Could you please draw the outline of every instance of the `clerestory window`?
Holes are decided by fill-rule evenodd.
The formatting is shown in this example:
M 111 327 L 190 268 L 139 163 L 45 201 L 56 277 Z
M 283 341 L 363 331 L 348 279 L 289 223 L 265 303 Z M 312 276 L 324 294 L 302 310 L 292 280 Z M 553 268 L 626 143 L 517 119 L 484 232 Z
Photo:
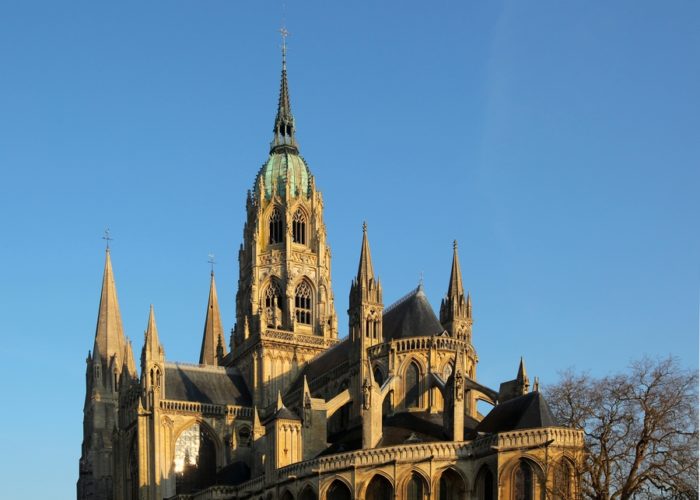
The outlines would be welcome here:
M 310 286 L 306 282 L 302 282 L 296 287 L 295 294 L 295 314 L 296 322 L 300 324 L 311 325 L 312 321 L 312 291 Z

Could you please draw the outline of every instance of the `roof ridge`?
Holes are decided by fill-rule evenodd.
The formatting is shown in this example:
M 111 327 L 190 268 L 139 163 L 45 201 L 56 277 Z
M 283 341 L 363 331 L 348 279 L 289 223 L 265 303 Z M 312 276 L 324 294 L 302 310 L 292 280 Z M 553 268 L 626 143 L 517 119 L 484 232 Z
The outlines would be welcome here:
M 384 315 L 385 315 L 400 305 L 404 303 L 417 294 L 422 291 L 421 284 L 417 287 L 384 309 Z
M 223 366 L 206 365 L 202 365 L 194 363 L 180 362 L 174 362 L 166 361 L 165 364 L 166 367 L 175 368 L 192 368 L 197 369 L 202 371 L 219 372 L 226 372 L 233 371 L 233 369 Z

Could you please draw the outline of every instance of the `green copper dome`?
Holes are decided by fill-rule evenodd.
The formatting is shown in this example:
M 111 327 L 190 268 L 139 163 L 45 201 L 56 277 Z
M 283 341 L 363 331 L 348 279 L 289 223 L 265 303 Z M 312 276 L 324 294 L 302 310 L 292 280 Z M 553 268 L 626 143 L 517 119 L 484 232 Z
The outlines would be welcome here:
M 311 175 L 308 167 L 303 158 L 296 154 L 288 152 L 280 152 L 278 153 L 271 153 L 268 160 L 263 166 L 260 171 L 256 183 L 256 190 L 260 179 L 262 179 L 265 195 L 268 199 L 272 197 L 274 187 L 276 184 L 276 192 L 281 196 L 285 196 L 288 178 L 291 197 L 297 197 L 301 196 L 308 197 L 310 192 L 310 181 Z

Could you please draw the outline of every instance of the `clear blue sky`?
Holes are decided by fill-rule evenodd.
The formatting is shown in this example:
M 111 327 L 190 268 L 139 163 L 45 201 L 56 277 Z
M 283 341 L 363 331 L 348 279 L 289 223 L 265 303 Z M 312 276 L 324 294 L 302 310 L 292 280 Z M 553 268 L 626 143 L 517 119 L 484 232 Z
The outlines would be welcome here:
M 426 290 L 436 310 L 447 285 L 453 239 L 458 239 L 465 284 L 472 292 L 479 380 L 491 387 L 514 376 L 520 354 L 525 356 L 529 373 L 550 384 L 559 370 L 571 366 L 600 376 L 643 355 L 677 355 L 688 369 L 698 367 L 698 305 L 700 274 L 700 4 L 691 1 L 333 2 L 287 2 L 290 88 L 301 148 L 324 195 L 337 310 L 344 336 L 349 285 L 358 261 L 362 221 L 367 219 L 375 267 L 382 280 L 387 305 L 414 287 L 424 272 Z M 218 288 L 225 327 L 233 327 L 238 246 L 241 242 L 245 194 L 267 156 L 279 85 L 282 1 L 4 1 L 0 6 L 0 375 L 2 386 L 0 477 L 4 498 L 68 499 L 74 496 L 81 437 L 85 358 L 93 340 L 104 256 L 102 232 L 109 225 L 113 235 L 113 261 L 125 328 L 139 354 L 149 306 L 153 302 L 168 360 L 197 360 L 207 299 L 209 251 L 216 254 Z

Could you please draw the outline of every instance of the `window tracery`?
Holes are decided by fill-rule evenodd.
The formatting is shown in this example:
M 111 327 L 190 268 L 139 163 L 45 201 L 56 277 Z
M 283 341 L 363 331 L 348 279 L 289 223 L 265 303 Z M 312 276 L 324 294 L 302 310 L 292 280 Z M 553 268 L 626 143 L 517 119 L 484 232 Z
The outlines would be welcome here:
M 282 217 L 279 210 L 275 207 L 270 216 L 269 221 L 269 243 L 271 244 L 282 243 L 284 238 L 283 223 Z
M 297 323 L 308 325 L 311 325 L 312 321 L 312 291 L 310 286 L 304 280 L 295 288 L 295 315 Z

